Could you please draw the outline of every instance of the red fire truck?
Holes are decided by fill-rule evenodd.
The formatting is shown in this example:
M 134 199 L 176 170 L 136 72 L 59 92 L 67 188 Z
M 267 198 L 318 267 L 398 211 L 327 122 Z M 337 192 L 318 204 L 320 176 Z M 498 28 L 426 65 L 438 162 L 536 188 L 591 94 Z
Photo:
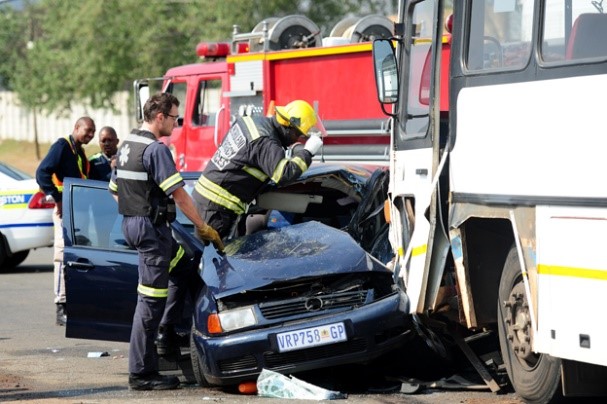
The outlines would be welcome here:
M 161 90 L 175 95 L 181 102 L 178 124 L 168 142 L 179 170 L 196 171 L 203 169 L 226 133 L 232 120 L 238 115 L 271 114 L 273 106 L 284 105 L 295 99 L 304 99 L 312 105 L 323 120 L 328 133 L 321 155 L 315 158 L 336 161 L 388 162 L 389 137 L 386 118 L 377 100 L 374 83 L 370 40 L 377 38 L 387 38 L 392 35 L 393 23 L 387 17 L 374 15 L 358 18 L 346 18 L 334 27 L 329 37 L 321 39 L 319 27 L 305 16 L 293 15 L 278 19 L 270 18 L 257 25 L 251 33 L 239 33 L 236 26 L 231 43 L 199 43 L 196 54 L 204 58 L 204 62 L 170 68 L 162 78 L 135 80 L 138 117 L 141 121 L 141 105 L 149 97 L 150 87 L 161 84 Z

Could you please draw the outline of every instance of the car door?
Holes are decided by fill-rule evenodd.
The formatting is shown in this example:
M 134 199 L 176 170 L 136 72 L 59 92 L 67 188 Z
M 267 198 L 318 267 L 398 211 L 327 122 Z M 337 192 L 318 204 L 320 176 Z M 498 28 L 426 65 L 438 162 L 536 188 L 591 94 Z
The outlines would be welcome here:
M 64 268 L 66 275 L 66 296 L 68 315 L 66 330 L 66 337 L 118 341 L 128 341 L 137 297 L 136 292 L 138 280 L 138 253 L 129 247 L 124 239 L 121 228 L 122 216 L 118 214 L 117 203 L 107 189 L 108 183 L 94 180 L 66 179 L 64 184 L 63 203 L 63 223 L 65 244 L 64 255 Z
M 138 252 L 127 245 L 121 229 L 122 217 L 118 212 L 117 203 L 107 189 L 108 182 L 70 178 L 64 182 L 63 205 L 63 226 L 65 243 L 64 254 L 64 268 L 66 275 L 66 296 L 68 315 L 65 337 L 117 341 L 129 341 L 133 316 L 137 300 L 138 268 Z M 193 268 L 198 268 L 204 246 L 194 236 L 194 227 L 180 210 L 177 221 L 171 224 L 173 235 L 193 261 Z M 184 173 L 186 184 L 185 189 L 190 193 L 198 173 Z M 190 291 L 194 299 L 200 285 L 200 278 L 195 274 L 191 274 L 195 277 L 190 282 Z M 184 313 L 184 324 L 190 320 L 191 301 L 186 299 Z

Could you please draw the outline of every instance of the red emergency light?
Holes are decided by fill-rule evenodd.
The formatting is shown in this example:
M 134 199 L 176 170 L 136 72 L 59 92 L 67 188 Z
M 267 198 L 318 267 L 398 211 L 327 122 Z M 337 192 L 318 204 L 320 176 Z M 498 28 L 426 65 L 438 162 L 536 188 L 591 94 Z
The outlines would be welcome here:
M 216 58 L 221 57 L 225 57 L 230 54 L 230 47 L 229 43 L 220 43 L 200 42 L 196 47 L 196 54 L 200 57 L 214 57 Z

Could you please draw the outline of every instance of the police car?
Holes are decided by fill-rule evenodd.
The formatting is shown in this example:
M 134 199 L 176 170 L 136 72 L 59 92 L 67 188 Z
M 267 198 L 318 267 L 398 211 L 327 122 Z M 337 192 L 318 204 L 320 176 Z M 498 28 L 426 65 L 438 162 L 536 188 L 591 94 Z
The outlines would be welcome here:
M 55 203 L 46 201 L 44 193 L 40 192 L 38 185 L 32 176 L 4 163 L 0 162 L 0 269 L 4 270 L 16 267 L 26 259 L 31 249 L 52 246 L 53 242 L 53 227 L 52 214 Z

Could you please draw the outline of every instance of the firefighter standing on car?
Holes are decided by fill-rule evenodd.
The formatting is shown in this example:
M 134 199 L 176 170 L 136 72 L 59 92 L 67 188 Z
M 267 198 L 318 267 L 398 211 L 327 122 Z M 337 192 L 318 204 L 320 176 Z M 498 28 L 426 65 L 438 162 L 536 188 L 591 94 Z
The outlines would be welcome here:
M 135 129 L 127 137 L 118 151 L 116 168 L 109 183 L 109 190 L 117 197 L 119 213 L 123 215 L 122 230 L 129 245 L 137 250 L 139 255 L 139 271 L 138 299 L 133 320 L 129 351 L 129 387 L 134 390 L 159 390 L 177 388 L 180 380 L 174 376 L 163 376 L 158 373 L 158 356 L 155 345 L 156 334 L 160 324 L 168 316 L 166 309 L 171 311 L 177 289 L 173 283 L 172 266 L 184 249 L 175 242 L 169 223 L 175 218 L 175 203 L 196 227 L 197 233 L 201 239 L 213 242 L 219 250 L 223 249 L 219 234 L 201 219 L 190 196 L 184 189 L 184 181 L 176 168 L 168 147 L 158 139 L 169 136 L 177 123 L 179 101 L 172 94 L 160 93 L 148 99 L 143 109 L 144 121 L 140 130 Z M 182 312 L 173 311 L 172 315 L 180 317 Z
M 313 109 L 306 101 L 296 100 L 283 107 L 279 106 L 275 107 L 275 115 L 268 117 L 239 117 L 233 124 L 197 182 L 193 195 L 198 210 L 203 219 L 220 234 L 224 240 L 243 232 L 236 229 L 239 215 L 246 213 L 248 204 L 256 197 L 270 180 L 277 184 L 283 184 L 296 179 L 308 169 L 314 155 L 319 151 L 323 143 L 322 138 L 326 133 L 321 121 Z M 296 142 L 303 136 L 306 140 L 304 145 Z M 286 150 L 291 148 L 291 154 L 287 157 Z

